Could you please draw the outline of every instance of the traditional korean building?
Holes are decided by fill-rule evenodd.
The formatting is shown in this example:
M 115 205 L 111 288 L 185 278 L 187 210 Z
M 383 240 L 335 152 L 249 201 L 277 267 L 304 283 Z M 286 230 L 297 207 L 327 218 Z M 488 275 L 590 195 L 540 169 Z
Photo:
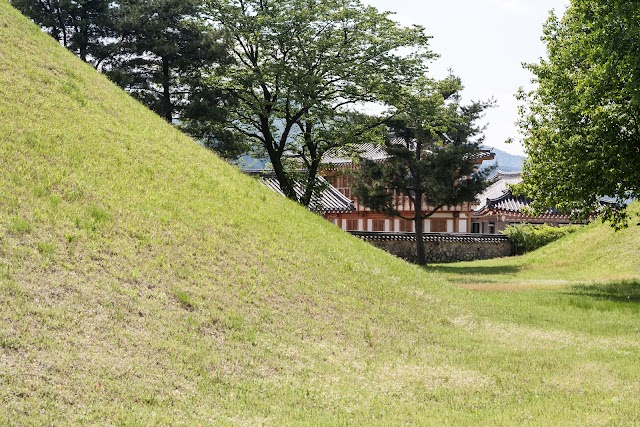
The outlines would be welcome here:
M 325 214 L 327 219 L 346 231 L 401 233 L 408 232 L 414 232 L 414 221 L 395 217 L 391 217 L 373 211 L 359 203 L 352 193 L 353 180 L 351 173 L 356 166 L 350 156 L 332 152 L 323 159 L 324 169 L 322 173 L 331 186 L 353 202 L 354 210 L 350 212 L 337 212 Z M 465 203 L 460 205 L 443 207 L 424 222 L 424 233 L 470 233 L 471 229 L 475 203 Z M 369 160 L 383 162 L 387 158 L 387 154 L 380 146 L 368 143 L 359 145 L 356 149 L 360 156 Z M 413 217 L 414 205 L 407 196 L 395 194 L 395 207 L 404 217 Z M 484 160 L 493 160 L 494 154 L 489 150 L 485 150 L 475 156 L 474 160 L 479 166 Z M 432 209 L 427 202 L 423 203 L 422 210 L 426 212 Z
M 473 233 L 495 234 L 501 232 L 510 224 L 526 223 L 536 225 L 547 224 L 553 226 L 567 225 L 572 224 L 569 217 L 552 208 L 541 215 L 533 216 L 528 214 L 526 208 L 530 207 L 530 200 L 522 196 L 514 196 L 509 187 L 522 181 L 521 172 L 509 173 L 499 172 L 493 184 L 483 193 L 478 196 L 479 203 L 475 208 L 473 215 L 471 229 Z
M 324 178 L 318 177 L 318 182 L 323 189 L 320 193 L 312 198 L 309 209 L 326 217 L 333 215 L 343 214 L 353 212 L 355 209 L 353 202 L 336 189 L 327 183 Z M 256 177 L 265 185 L 274 191 L 284 196 L 276 176 L 271 172 L 259 170 L 245 172 Z M 297 182 L 293 185 L 297 197 L 302 197 L 304 193 L 303 186 Z

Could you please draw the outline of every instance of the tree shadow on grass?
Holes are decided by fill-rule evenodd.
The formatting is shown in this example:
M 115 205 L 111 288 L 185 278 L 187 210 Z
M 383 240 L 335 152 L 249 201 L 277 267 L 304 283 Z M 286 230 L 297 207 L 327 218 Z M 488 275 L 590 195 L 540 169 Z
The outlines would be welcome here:
M 576 285 L 569 287 L 563 294 L 573 296 L 592 297 L 593 299 L 634 304 L 640 304 L 640 280 L 625 280 L 614 282 Z
M 438 272 L 447 274 L 458 275 L 480 276 L 485 275 L 492 275 L 515 274 L 520 271 L 520 267 L 514 266 L 493 266 L 471 267 L 465 267 L 445 266 L 440 265 L 436 266 L 426 266 L 425 269 L 430 272 Z

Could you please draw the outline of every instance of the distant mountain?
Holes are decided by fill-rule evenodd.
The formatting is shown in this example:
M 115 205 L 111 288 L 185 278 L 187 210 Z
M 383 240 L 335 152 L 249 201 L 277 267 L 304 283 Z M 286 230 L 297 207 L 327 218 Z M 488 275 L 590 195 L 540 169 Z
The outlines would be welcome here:
M 487 161 L 483 162 L 483 167 L 487 167 L 497 164 L 498 165 L 497 169 L 504 172 L 515 172 L 522 171 L 523 163 L 525 159 L 525 156 L 511 154 L 501 150 L 497 149 L 492 150 L 495 154 L 495 160 L 491 161 Z
M 482 167 L 485 168 L 491 166 L 497 163 L 498 167 L 496 171 L 499 170 L 505 172 L 517 172 L 522 170 L 522 167 L 525 157 L 523 156 L 511 154 L 498 149 L 491 149 L 495 154 L 495 160 L 491 161 L 484 161 Z M 266 158 L 257 158 L 247 155 L 242 157 L 235 163 L 243 170 L 258 170 L 265 169 L 268 165 L 270 161 Z
M 267 166 L 269 164 L 269 160 L 266 158 L 256 158 L 249 155 L 246 155 L 239 158 L 235 163 L 241 170 L 264 170 Z

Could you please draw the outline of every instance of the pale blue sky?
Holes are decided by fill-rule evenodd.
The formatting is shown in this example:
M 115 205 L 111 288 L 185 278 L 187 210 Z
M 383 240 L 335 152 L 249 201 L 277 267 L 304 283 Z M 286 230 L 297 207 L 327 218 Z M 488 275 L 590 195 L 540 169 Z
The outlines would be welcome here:
M 557 15 L 562 15 L 568 4 L 567 0 L 362 0 L 380 10 L 397 12 L 393 18 L 405 25 L 416 24 L 424 26 L 426 34 L 433 36 L 430 48 L 441 56 L 431 67 L 432 76 L 440 78 L 446 76 L 448 68 L 461 78 L 465 89 L 463 94 L 466 99 L 488 99 L 493 97 L 499 105 L 486 113 L 486 120 L 489 125 L 486 131 L 486 144 L 516 154 L 522 154 L 523 150 L 519 142 L 507 145 L 503 142 L 510 137 L 520 140 L 515 123 L 518 103 L 514 96 L 519 86 L 530 87 L 531 74 L 522 68 L 521 62 L 534 62 L 545 55 L 545 48 L 540 39 L 542 28 L 550 10 L 554 8 Z

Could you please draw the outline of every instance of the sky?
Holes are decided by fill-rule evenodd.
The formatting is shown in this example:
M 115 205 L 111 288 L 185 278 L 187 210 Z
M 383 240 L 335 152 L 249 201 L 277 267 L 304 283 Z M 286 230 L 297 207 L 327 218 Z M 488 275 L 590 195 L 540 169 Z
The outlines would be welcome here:
M 382 11 L 396 12 L 392 18 L 404 25 L 422 25 L 425 29 L 425 33 L 431 36 L 431 50 L 441 56 L 430 67 L 430 74 L 436 78 L 444 78 L 450 70 L 461 79 L 464 86 L 463 96 L 466 101 L 495 99 L 497 106 L 487 111 L 485 118 L 487 124 L 485 144 L 514 154 L 524 154 L 516 124 L 518 103 L 514 96 L 520 86 L 530 90 L 532 75 L 522 67 L 522 63 L 537 62 L 546 55 L 544 45 L 540 40 L 543 25 L 552 9 L 561 17 L 569 3 L 569 0 L 362 0 Z M 508 138 L 514 138 L 514 143 L 504 144 Z

